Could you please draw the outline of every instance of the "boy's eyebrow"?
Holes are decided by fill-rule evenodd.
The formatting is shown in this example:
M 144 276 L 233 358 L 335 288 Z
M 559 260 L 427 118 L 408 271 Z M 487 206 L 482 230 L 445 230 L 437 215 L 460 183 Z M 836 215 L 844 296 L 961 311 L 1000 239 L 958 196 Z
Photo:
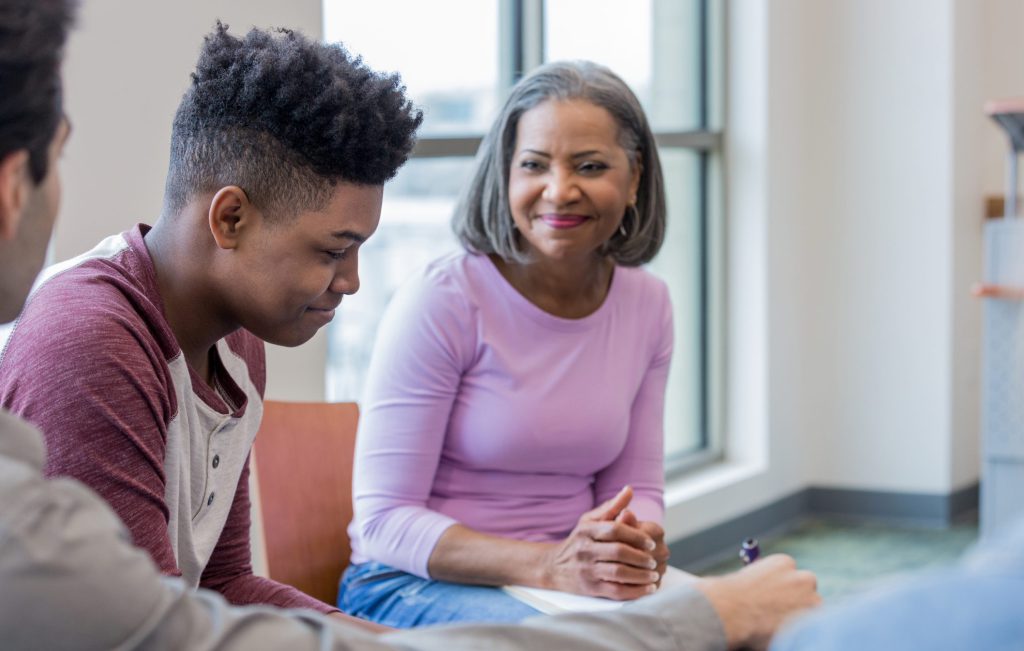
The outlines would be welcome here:
M 332 232 L 331 236 L 338 239 L 348 239 L 360 244 L 365 241 L 366 237 L 360 234 L 350 230 L 343 231 Z

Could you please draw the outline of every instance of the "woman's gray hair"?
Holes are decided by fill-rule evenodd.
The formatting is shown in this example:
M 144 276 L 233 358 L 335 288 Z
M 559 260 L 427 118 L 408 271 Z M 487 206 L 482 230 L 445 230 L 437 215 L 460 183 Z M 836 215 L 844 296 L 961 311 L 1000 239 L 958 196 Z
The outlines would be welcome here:
M 664 241 L 666 218 L 664 185 L 660 162 L 653 134 L 638 99 L 621 79 L 605 66 L 585 61 L 550 63 L 540 67 L 516 84 L 477 153 L 475 173 L 471 182 L 457 204 L 452 222 L 453 230 L 465 249 L 478 253 L 495 254 L 508 261 L 526 263 L 531 260 L 522 248 L 509 206 L 508 184 L 519 119 L 527 111 L 548 100 L 585 100 L 608 111 L 619 126 L 618 140 L 629 156 L 631 165 L 641 164 L 641 175 L 637 195 L 636 209 L 627 208 L 622 227 L 606 243 L 604 252 L 621 266 L 638 266 L 652 260 Z

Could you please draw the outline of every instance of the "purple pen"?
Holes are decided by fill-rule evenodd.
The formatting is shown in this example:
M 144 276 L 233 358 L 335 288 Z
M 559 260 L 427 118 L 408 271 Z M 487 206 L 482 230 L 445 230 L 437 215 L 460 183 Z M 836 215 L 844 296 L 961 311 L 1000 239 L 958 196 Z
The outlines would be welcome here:
M 749 538 L 741 543 L 741 548 L 739 552 L 739 556 L 743 562 L 744 565 L 748 565 L 758 559 L 760 553 L 758 541 L 753 538 Z

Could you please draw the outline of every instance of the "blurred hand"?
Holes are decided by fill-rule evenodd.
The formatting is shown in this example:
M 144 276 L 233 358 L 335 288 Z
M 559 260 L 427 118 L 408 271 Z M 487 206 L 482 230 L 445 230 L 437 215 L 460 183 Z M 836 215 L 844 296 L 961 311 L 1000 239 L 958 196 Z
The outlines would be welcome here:
M 817 592 L 817 580 L 811 572 L 797 569 L 795 561 L 787 555 L 773 555 L 761 559 L 735 573 L 726 576 L 702 578 L 694 586 L 705 594 L 719 615 L 724 627 L 729 648 L 748 647 L 752 649 L 766 649 L 774 635 L 788 619 L 808 609 L 818 606 L 821 600 Z
M 341 612 L 331 612 L 329 616 L 372 633 L 380 634 L 381 633 L 393 632 L 397 629 L 352 616 Z
M 636 525 L 636 518 L 631 514 L 623 515 L 632 497 L 632 489 L 627 486 L 614 497 L 596 508 L 582 515 L 570 535 L 546 555 L 545 564 L 546 587 L 573 593 L 622 600 L 634 599 L 654 592 L 660 579 L 659 562 L 655 555 L 659 549 L 659 541 L 644 528 Z M 662 531 L 660 545 L 664 546 Z M 630 517 L 634 524 L 626 524 Z

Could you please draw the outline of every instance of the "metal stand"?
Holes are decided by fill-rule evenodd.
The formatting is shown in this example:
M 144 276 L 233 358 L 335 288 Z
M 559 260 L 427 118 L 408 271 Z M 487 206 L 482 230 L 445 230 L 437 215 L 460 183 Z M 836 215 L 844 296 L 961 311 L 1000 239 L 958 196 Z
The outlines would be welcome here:
M 985 110 L 1005 131 L 1009 140 L 1007 182 L 1003 218 L 992 220 L 985 225 L 985 260 L 984 283 L 974 291 L 985 299 L 983 341 L 982 468 L 980 523 L 983 536 L 988 536 L 1011 521 L 1024 515 L 1024 219 L 1018 218 L 1018 157 L 1024 150 L 1024 99 L 990 101 Z
M 1007 161 L 1007 184 L 1004 208 L 1004 217 L 1017 216 L 1018 176 L 1018 157 L 1024 150 L 1024 98 L 1019 99 L 999 100 L 990 102 L 985 106 L 986 113 L 996 121 L 1006 132 L 1010 144 Z

